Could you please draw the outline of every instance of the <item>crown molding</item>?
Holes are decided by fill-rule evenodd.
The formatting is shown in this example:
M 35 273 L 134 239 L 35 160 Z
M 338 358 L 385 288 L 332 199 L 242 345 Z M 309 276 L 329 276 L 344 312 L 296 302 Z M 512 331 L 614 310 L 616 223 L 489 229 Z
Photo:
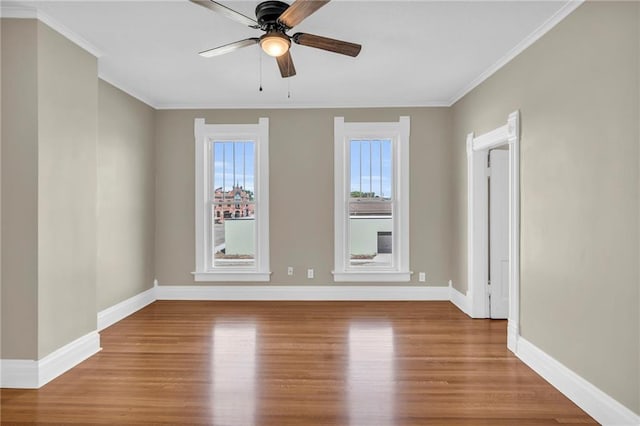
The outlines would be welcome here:
M 466 85 L 454 96 L 448 100 L 442 101 L 415 103 L 406 103 L 354 104 L 254 104 L 246 104 L 234 105 L 209 103 L 195 104 L 170 103 L 154 102 L 144 95 L 140 91 L 120 82 L 119 79 L 100 69 L 98 77 L 153 108 L 158 110 L 211 109 L 318 109 L 341 108 L 410 108 L 433 107 L 450 107 L 460 100 L 534 43 L 579 7 L 586 0 L 568 0 L 557 12 L 495 63 Z M 0 18 L 37 19 L 44 23 L 97 58 L 104 56 L 103 52 L 97 47 L 61 23 L 37 8 L 13 4 L 2 4 L 0 8 Z
M 98 65 L 98 78 L 104 81 L 129 95 L 135 98 L 141 102 L 155 109 L 160 109 L 156 103 L 152 101 L 144 95 L 141 94 L 138 90 L 134 89 L 127 85 L 122 83 L 116 78 L 100 69 L 100 62 Z
M 240 104 L 236 105 L 222 104 L 185 104 L 163 103 L 157 105 L 156 109 L 163 110 L 212 109 L 222 109 L 226 110 L 233 109 L 251 109 L 255 110 L 272 109 L 338 109 L 342 108 L 346 109 L 357 108 L 413 108 L 436 107 L 447 107 L 451 106 L 448 101 L 438 101 L 436 102 L 430 102 L 410 104 L 411 103 L 401 103 L 395 104 L 391 103 L 369 104 L 297 104 L 293 105 L 281 104 Z
M 582 4 L 586 0 L 568 0 L 565 5 L 540 26 L 519 43 L 506 54 L 467 85 L 456 95 L 448 102 L 448 106 L 452 106 L 457 102 L 482 83 L 494 74 L 526 49 L 533 44 L 569 15 Z
M 0 17 L 5 18 L 30 19 L 37 19 L 65 37 L 98 59 L 103 55 L 102 51 L 90 42 L 44 12 L 34 7 L 29 7 L 9 4 L 0 6 Z
M 25 19 L 35 19 L 40 21 L 48 26 L 81 48 L 97 58 L 104 56 L 103 52 L 91 43 L 50 16 L 34 7 L 28 7 L 16 5 L 0 5 L 0 17 L 4 18 Z M 103 72 L 99 69 L 98 77 L 153 108 L 157 109 L 156 105 L 146 97 L 142 95 L 136 90 L 121 83 L 116 79 L 109 75 Z
M 28 19 L 38 19 L 37 12 L 36 8 L 29 8 L 21 6 L 13 5 L 0 5 L 0 18 L 5 18 Z

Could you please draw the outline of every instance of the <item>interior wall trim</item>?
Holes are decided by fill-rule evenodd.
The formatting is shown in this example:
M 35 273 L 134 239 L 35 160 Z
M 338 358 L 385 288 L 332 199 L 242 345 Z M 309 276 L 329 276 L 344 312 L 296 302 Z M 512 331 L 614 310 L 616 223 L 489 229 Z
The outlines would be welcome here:
M 153 287 L 145 291 L 101 311 L 97 315 L 97 330 L 101 331 L 152 303 L 156 300 L 156 287 Z
M 468 265 L 467 276 L 469 307 L 469 315 L 474 318 L 491 318 L 488 287 L 489 275 L 489 219 L 488 215 L 489 197 L 487 182 L 487 167 L 490 149 L 509 146 L 509 218 L 508 222 L 509 256 L 509 267 L 508 328 L 513 336 L 519 334 L 520 288 L 520 126 L 520 114 L 518 109 L 509 115 L 506 124 L 482 135 L 476 137 L 474 133 L 469 133 L 466 140 L 467 160 L 467 257 Z M 508 348 L 515 352 L 515 344 L 513 337 L 508 340 Z
M 524 338 L 520 336 L 517 339 L 517 350 L 516 355 L 533 370 L 601 424 L 605 426 L 621 426 L 640 425 L 640 416 L 634 413 L 610 396 L 577 374 Z
M 471 301 L 466 291 L 464 294 L 450 284 L 450 294 L 449 299 L 454 305 L 468 316 L 471 317 Z
M 156 110 L 160 108 L 157 107 L 157 103 L 148 97 L 142 94 L 137 90 L 133 88 L 128 85 L 123 83 L 116 77 L 112 75 L 101 67 L 99 61 L 98 66 L 98 78 L 122 91 L 143 103 L 152 108 Z
M 19 388 L 34 389 L 39 387 L 38 380 L 38 362 L 33 360 L 9 359 L 2 359 L 0 362 L 0 388 Z
M 474 89 L 544 35 L 569 15 L 585 1 L 583 0 L 567 0 L 565 5 L 544 23 L 536 29 L 496 62 L 467 84 L 455 96 L 440 101 L 392 105 L 362 105 L 358 103 L 347 105 L 323 105 L 311 104 L 292 107 L 277 105 L 249 105 L 183 104 L 167 103 L 152 99 L 125 85 L 115 76 L 99 67 L 99 77 L 123 91 L 157 110 L 176 109 L 248 109 L 329 108 L 359 108 L 366 107 L 373 108 L 432 107 L 450 107 Z M 36 8 L 19 5 L 1 5 L 0 10 L 0 17 L 7 18 L 38 19 L 93 55 L 99 58 L 104 55 L 97 47 L 70 29 Z
M 412 301 L 449 301 L 449 286 L 443 286 L 339 286 L 329 284 L 321 286 L 245 286 L 241 285 L 235 286 L 157 286 L 157 300 L 206 300 L 271 301 L 376 301 Z
M 584 2 L 584 0 L 568 0 L 563 7 L 558 10 L 557 12 L 497 61 L 478 76 L 472 80 L 456 95 L 451 98 L 448 102 L 448 106 L 452 106 L 462 98 L 486 80 L 521 53 L 533 44 L 568 16 Z
M 568 368 L 548 354 L 518 334 L 517 325 L 508 320 L 507 329 L 507 346 L 527 365 L 564 395 L 604 426 L 623 426 L 640 425 L 640 415 L 636 414 L 607 394 Z M 451 285 L 450 290 L 450 301 L 471 318 L 471 301 L 469 295 L 462 293 Z
M 36 7 L 32 7 L 21 5 L 0 5 L 0 18 L 28 19 L 35 19 L 45 24 L 81 48 L 97 58 L 104 56 L 104 53 L 97 47 L 77 33 Z M 98 61 L 98 77 L 103 80 L 157 110 L 157 104 L 134 89 L 123 83 L 117 78 L 100 67 L 100 61 Z
M 100 326 L 113 324 L 156 300 L 323 300 L 331 301 L 348 300 L 401 300 L 450 301 L 469 316 L 470 303 L 469 298 L 450 285 L 437 287 L 378 286 L 239 286 L 156 286 L 101 312 Z M 524 338 L 518 335 L 515 329 L 508 325 L 508 340 L 512 340 L 516 355 L 537 373 L 597 421 L 606 426 L 619 426 L 640 425 L 640 416 L 629 409 Z M 0 388 L 39 388 L 101 350 L 99 333 L 94 331 L 64 346 L 39 361 L 6 359 L 0 361 Z
M 71 342 L 39 360 L 24 360 L 6 359 L 0 360 L 0 388 L 8 388 L 38 389 L 101 350 L 100 343 L 100 336 L 97 331 L 93 331 Z
M 0 17 L 5 18 L 30 19 L 37 19 L 68 39 L 95 57 L 99 58 L 104 55 L 97 47 L 78 34 L 47 14 L 35 7 L 31 7 L 20 5 L 2 5 L 0 8 Z

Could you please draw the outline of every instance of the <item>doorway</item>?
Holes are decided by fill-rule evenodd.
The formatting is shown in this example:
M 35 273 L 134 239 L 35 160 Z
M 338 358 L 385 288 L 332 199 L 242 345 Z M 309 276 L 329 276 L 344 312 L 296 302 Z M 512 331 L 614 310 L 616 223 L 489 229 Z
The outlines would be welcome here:
M 488 175 L 488 204 L 489 208 L 488 217 L 489 236 L 488 281 L 489 315 L 491 319 L 508 319 L 509 302 L 508 298 L 509 290 L 509 216 L 509 193 L 508 188 L 509 168 L 509 154 L 508 146 L 489 150 Z
M 517 339 L 519 332 L 519 196 L 519 110 L 509 115 L 505 125 L 476 137 L 474 133 L 467 135 L 467 155 L 468 197 L 467 201 L 468 235 L 468 285 L 467 298 L 469 302 L 471 318 L 507 317 L 508 321 L 508 348 L 515 352 Z M 490 197 L 492 180 L 488 178 L 491 173 L 499 173 L 503 175 L 507 172 L 507 201 L 508 207 L 506 214 L 508 225 L 506 233 L 506 254 L 505 256 L 504 209 L 497 208 L 495 214 L 491 215 Z M 506 170 L 503 157 L 500 172 L 495 172 L 488 167 L 491 153 L 500 151 L 505 154 L 493 154 L 495 162 L 501 162 L 497 158 L 505 155 L 508 159 Z M 499 221 L 494 225 L 494 230 L 503 229 L 502 236 L 496 235 L 492 236 L 490 232 L 490 223 L 491 219 Z M 501 247 L 492 257 L 490 254 L 492 237 L 497 240 L 493 241 L 494 249 Z M 494 195 L 504 194 L 504 188 L 493 188 Z M 504 179 L 494 179 L 493 184 L 505 185 Z M 496 224 L 502 222 L 502 227 Z

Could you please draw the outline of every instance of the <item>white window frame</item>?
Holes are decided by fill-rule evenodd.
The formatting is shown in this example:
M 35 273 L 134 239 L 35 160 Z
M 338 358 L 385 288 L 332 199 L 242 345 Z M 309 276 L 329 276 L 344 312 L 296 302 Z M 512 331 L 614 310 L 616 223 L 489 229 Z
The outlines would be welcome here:
M 333 276 L 335 282 L 410 282 L 412 272 L 409 269 L 409 166 L 410 117 L 402 116 L 398 122 L 344 123 L 344 117 L 334 117 L 334 183 L 335 187 L 334 220 L 334 267 Z M 350 161 L 350 143 L 351 139 L 392 139 L 393 172 L 393 214 L 392 247 L 393 265 L 384 267 L 376 266 L 368 268 L 361 266 L 354 267 L 349 264 L 349 233 Z
M 236 281 L 270 281 L 269 234 L 269 118 L 260 118 L 258 124 L 205 124 L 205 119 L 199 118 L 194 121 L 195 147 L 195 219 L 196 269 L 193 273 L 195 282 Z M 211 261 L 212 257 L 211 238 L 211 214 L 208 204 L 210 191 L 212 167 L 211 162 L 211 152 L 213 141 L 250 141 L 255 141 L 255 239 L 255 264 L 254 268 L 215 267 Z

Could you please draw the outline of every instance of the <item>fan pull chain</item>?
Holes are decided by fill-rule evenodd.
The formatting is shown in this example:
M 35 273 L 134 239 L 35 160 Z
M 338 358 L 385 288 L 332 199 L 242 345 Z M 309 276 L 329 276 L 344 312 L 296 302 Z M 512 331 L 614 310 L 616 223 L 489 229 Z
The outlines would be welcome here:
M 290 99 L 291 97 L 291 77 L 288 77 L 287 79 L 288 89 L 288 93 L 287 98 Z M 291 72 L 291 66 L 292 62 L 290 61 L 289 60 L 287 65 L 288 69 L 288 73 L 290 76 Z
M 258 53 L 259 55 L 259 91 L 261 92 L 263 91 L 262 82 L 262 52 L 260 49 Z

